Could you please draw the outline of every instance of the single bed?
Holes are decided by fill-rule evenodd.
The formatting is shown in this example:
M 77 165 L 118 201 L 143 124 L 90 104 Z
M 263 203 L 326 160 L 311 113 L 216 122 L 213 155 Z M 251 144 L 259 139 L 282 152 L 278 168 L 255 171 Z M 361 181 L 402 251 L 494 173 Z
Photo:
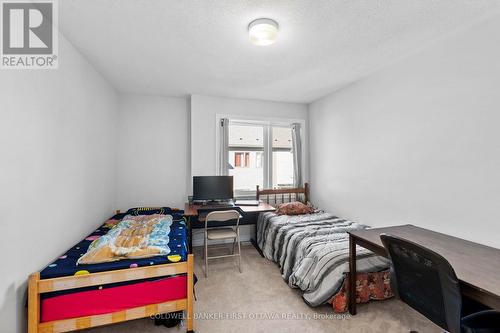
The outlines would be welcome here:
M 28 294 L 28 332 L 65 332 L 104 325 L 166 313 L 186 310 L 187 331 L 193 331 L 193 287 L 194 281 L 193 264 L 193 256 L 188 254 L 186 222 L 183 216 L 183 211 L 162 207 L 157 208 L 133 208 L 124 213 L 118 212 L 97 229 L 40 271 L 32 274 L 29 279 Z M 92 264 L 78 264 L 78 260 L 82 257 L 96 240 L 104 236 L 125 217 L 153 215 L 169 216 L 170 220 L 168 236 L 168 254 L 142 258 L 128 259 Z
M 327 303 L 332 303 L 336 312 L 345 312 L 347 308 L 347 301 L 349 245 L 348 231 L 365 229 L 369 227 L 316 209 L 313 213 L 301 215 L 278 215 L 274 212 L 260 213 L 257 223 L 257 243 L 264 256 L 278 264 L 284 280 L 293 288 L 299 288 L 303 293 L 303 298 L 308 305 L 317 306 Z M 357 256 L 358 267 L 357 284 L 358 302 L 364 302 L 370 299 L 384 299 L 392 296 L 388 271 L 389 264 L 388 260 L 360 247 Z M 308 184 L 304 188 L 269 190 L 261 190 L 257 187 L 257 198 L 276 205 L 281 203 L 295 201 L 308 202 Z

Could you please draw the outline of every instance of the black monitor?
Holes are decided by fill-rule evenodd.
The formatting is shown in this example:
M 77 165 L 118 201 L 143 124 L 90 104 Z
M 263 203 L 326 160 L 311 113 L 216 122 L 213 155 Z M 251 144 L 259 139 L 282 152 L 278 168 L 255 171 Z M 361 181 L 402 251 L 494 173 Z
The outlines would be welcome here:
M 228 200 L 233 199 L 233 176 L 193 176 L 193 200 L 199 201 L 203 201 Z

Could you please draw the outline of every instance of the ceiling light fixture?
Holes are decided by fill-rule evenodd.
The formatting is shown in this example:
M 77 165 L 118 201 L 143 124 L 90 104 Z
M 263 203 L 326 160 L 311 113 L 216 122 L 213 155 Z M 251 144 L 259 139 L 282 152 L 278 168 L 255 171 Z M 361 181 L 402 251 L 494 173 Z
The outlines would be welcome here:
M 277 22 L 271 19 L 265 18 L 260 18 L 251 22 L 248 27 L 249 37 L 250 40 L 253 44 L 261 46 L 265 46 L 273 44 L 276 40 L 278 34 L 279 26 Z

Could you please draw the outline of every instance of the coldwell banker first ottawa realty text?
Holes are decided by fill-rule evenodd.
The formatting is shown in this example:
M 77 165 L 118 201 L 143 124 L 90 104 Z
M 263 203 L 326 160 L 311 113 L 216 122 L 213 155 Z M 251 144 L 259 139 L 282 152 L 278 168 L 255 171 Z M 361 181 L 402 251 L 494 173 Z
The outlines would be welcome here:
M 58 18 L 56 1 L 30 1 L 0 0 L 1 18 L 1 69 L 56 69 L 58 66 L 58 45 L 57 22 Z

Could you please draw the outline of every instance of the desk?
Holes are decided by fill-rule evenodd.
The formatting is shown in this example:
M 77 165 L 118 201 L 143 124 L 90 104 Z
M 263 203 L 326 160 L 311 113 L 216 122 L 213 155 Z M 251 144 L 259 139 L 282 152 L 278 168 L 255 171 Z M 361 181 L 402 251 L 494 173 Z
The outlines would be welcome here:
M 256 224 L 258 213 L 273 211 L 277 210 L 271 205 L 266 203 L 261 203 L 257 206 L 240 206 L 228 207 L 227 210 L 236 208 L 242 213 L 243 217 L 240 221 L 240 225 L 247 225 Z M 198 205 L 186 203 L 184 211 L 184 216 L 186 216 L 188 220 L 189 244 L 189 249 L 192 254 L 192 229 L 199 229 L 204 228 L 204 218 L 199 218 L 198 210 L 203 209 L 203 205 Z M 254 239 L 250 239 L 252 243 L 260 253 L 260 251 L 256 243 L 256 235 L 254 235 Z
M 350 238 L 350 261 L 349 310 L 352 315 L 356 315 L 355 288 L 356 264 L 356 244 L 368 249 L 379 255 L 387 257 L 387 253 L 380 238 L 380 234 L 384 233 L 404 238 L 430 249 L 445 257 L 453 267 L 459 280 L 462 294 L 467 296 L 494 309 L 500 310 L 500 250 L 444 234 L 410 225 L 368 229 L 349 232 Z

